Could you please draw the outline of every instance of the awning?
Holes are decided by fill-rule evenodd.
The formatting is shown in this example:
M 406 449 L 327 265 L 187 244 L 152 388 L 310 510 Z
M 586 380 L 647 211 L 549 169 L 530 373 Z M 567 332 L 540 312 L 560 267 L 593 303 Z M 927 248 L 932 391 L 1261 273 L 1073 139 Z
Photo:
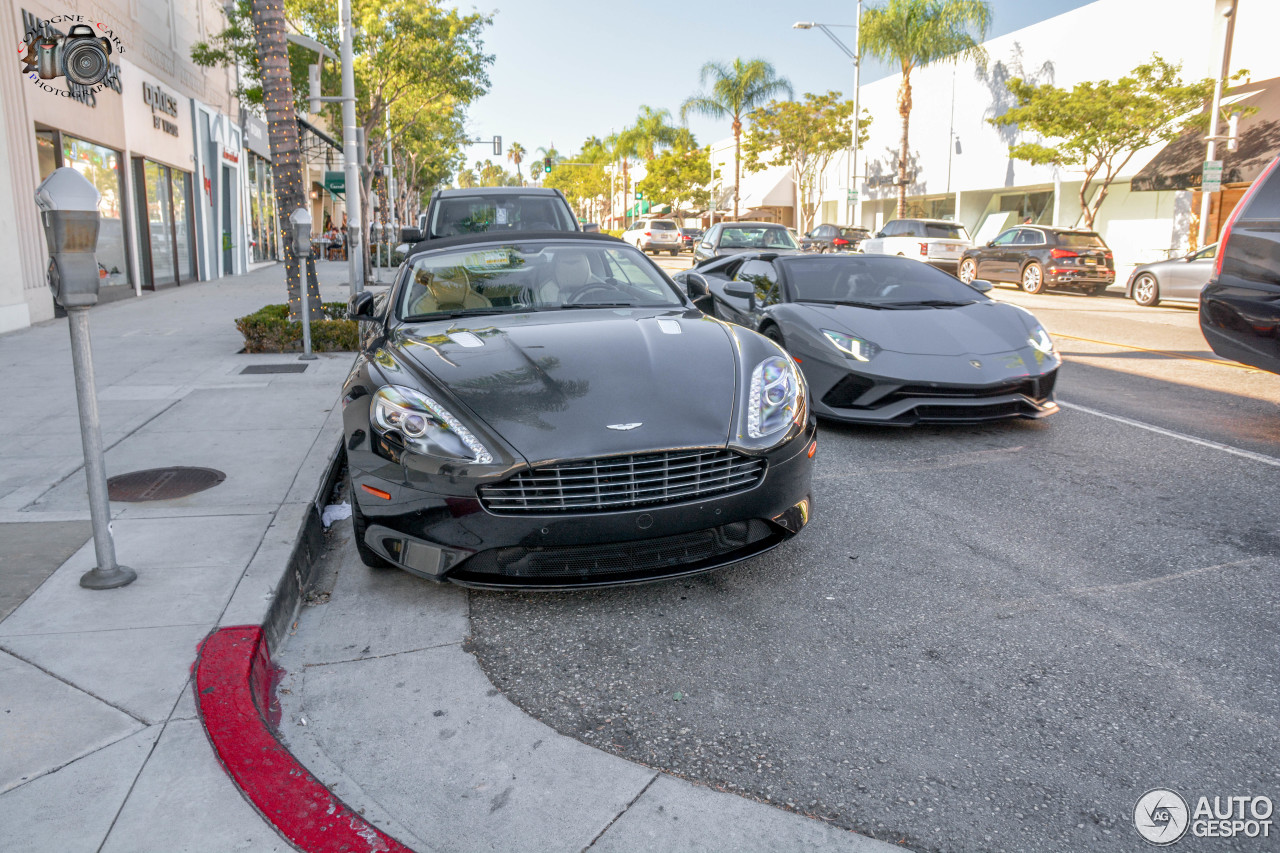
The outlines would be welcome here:
M 1231 88 L 1223 99 L 1224 111 L 1229 111 L 1231 104 L 1257 108 L 1257 113 L 1240 118 L 1238 130 L 1238 149 L 1231 153 L 1220 143 L 1217 148 L 1217 156 L 1223 161 L 1222 184 L 1251 183 L 1280 151 L 1280 77 Z M 1206 151 L 1206 129 L 1188 130 L 1170 143 L 1132 178 L 1131 189 L 1137 191 L 1177 190 L 1199 188 Z M 1225 126 L 1220 123 L 1219 132 L 1225 134 Z
M 764 207 L 794 207 L 795 192 L 791 166 L 775 166 L 756 173 L 744 174 L 740 180 L 739 189 L 739 209 L 747 207 L 757 208 Z M 732 186 L 728 201 L 732 206 Z
M 324 143 L 341 154 L 342 146 L 326 133 L 299 116 L 296 121 L 299 127 L 300 147 L 304 155 L 308 160 Z

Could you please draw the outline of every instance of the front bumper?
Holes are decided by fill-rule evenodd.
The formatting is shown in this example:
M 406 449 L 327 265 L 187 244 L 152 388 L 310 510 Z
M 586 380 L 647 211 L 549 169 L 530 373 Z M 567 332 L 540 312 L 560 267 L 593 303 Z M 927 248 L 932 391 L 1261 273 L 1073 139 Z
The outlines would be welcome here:
M 560 589 L 644 582 L 707 571 L 763 553 L 796 534 L 810 519 L 812 458 L 808 453 L 817 433 L 813 417 L 803 432 L 784 446 L 766 455 L 766 471 L 761 481 L 749 489 L 672 504 L 641 506 L 613 512 L 564 512 L 536 514 L 499 514 L 486 509 L 479 498 L 437 494 L 390 481 L 370 472 L 351 470 L 354 495 L 368 521 L 365 542 L 377 553 L 408 572 L 430 579 L 469 586 Z M 389 502 L 367 496 L 359 486 L 367 485 L 393 495 Z
M 931 423 L 976 423 L 1017 418 L 1042 418 L 1059 410 L 1052 396 L 1059 362 L 1057 358 L 1020 355 L 961 357 L 898 357 L 895 364 L 883 354 L 877 358 L 879 372 L 806 356 L 801 365 L 811 390 L 811 407 L 817 416 L 854 423 L 906 426 Z

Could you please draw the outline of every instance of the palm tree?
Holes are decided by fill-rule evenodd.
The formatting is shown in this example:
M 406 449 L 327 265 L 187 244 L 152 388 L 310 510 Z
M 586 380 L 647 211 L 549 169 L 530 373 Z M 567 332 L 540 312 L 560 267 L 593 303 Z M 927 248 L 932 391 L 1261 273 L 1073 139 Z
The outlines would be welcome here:
M 524 185 L 523 175 L 520 167 L 526 153 L 525 149 L 519 142 L 512 142 L 509 147 L 507 156 L 508 160 L 514 164 L 517 170 L 520 186 Z
M 956 61 L 962 58 L 985 62 L 986 54 L 980 44 L 990 23 L 992 13 L 987 0 L 887 0 L 884 6 L 867 10 L 861 22 L 860 43 L 866 52 L 880 60 L 900 64 L 902 79 L 898 92 L 898 110 L 903 124 L 898 161 L 898 193 L 896 217 L 905 216 L 909 122 L 912 105 L 911 71 L 941 61 Z
M 538 147 L 535 151 L 535 160 L 542 162 L 549 157 L 553 162 L 559 159 L 559 153 L 555 148 L 553 142 L 550 147 Z M 544 166 L 543 179 L 544 181 L 546 173 Z
M 671 114 L 667 109 L 655 110 L 647 105 L 642 105 L 635 124 L 623 130 L 620 136 L 624 143 L 635 155 L 649 162 L 655 158 L 658 149 L 674 146 L 680 138 L 680 129 L 670 124 Z
M 682 122 L 691 112 L 713 118 L 731 118 L 735 144 L 734 181 L 734 216 L 736 220 L 739 212 L 740 158 L 742 115 L 783 93 L 792 97 L 792 87 L 787 79 L 778 76 L 772 64 L 760 59 L 744 61 L 738 57 L 730 67 L 722 63 L 708 62 L 701 68 L 700 81 L 704 88 L 710 83 L 710 94 L 693 96 L 682 104 L 680 112 Z

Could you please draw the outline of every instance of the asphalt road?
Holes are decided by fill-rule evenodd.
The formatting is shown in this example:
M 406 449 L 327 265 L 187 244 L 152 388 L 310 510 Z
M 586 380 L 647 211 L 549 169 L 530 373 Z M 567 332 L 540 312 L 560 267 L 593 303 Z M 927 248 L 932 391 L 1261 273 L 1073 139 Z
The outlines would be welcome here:
M 1276 667 L 1280 473 L 1274 465 L 1092 413 L 1098 412 L 1280 458 L 1278 378 L 1216 363 L 1197 333 L 1195 312 L 1177 308 L 1142 309 L 1121 299 L 1022 294 L 1001 288 L 995 296 L 1031 306 L 1052 332 L 1104 343 L 1058 338 L 1068 357 L 1058 396 L 1079 406 L 1042 421 L 960 429 L 873 430 L 825 424 L 821 432 L 814 521 L 802 537 L 753 562 L 695 579 L 634 589 L 554 595 L 472 593 L 472 648 L 494 683 L 529 714 L 585 742 L 651 766 L 780 805 L 919 850 L 1100 851 L 1140 849 L 1130 816 L 1137 798 L 1152 787 L 1167 786 L 1185 795 L 1266 794 L 1280 800 L 1280 695 Z M 1263 850 L 1267 842 L 1184 839 L 1179 847 L 1195 850 Z M 1194 361 L 1105 343 L 1117 341 L 1206 360 Z
M 692 579 L 617 590 L 550 594 L 470 592 L 471 650 L 495 686 L 522 709 L 565 734 L 623 757 L 922 851 L 1126 851 L 1144 849 L 1131 821 L 1134 803 L 1149 788 L 1169 787 L 1185 796 L 1280 795 L 1280 628 L 1274 615 L 1280 587 L 1280 378 L 1217 362 L 1195 333 L 1196 313 L 1180 308 L 1142 309 L 1120 299 L 1024 294 L 1002 288 L 994 295 L 1032 307 L 1067 354 L 1057 395 L 1072 406 L 1045 420 L 968 428 L 872 429 L 823 424 L 819 444 L 813 521 L 803 535 L 754 561 Z M 1280 847 L 1272 839 L 1183 839 L 1176 849 L 1261 851 Z M 397 618 L 412 618 L 432 592 L 424 584 L 422 599 L 407 594 Z M 330 616 L 327 642 L 340 642 L 343 624 Z

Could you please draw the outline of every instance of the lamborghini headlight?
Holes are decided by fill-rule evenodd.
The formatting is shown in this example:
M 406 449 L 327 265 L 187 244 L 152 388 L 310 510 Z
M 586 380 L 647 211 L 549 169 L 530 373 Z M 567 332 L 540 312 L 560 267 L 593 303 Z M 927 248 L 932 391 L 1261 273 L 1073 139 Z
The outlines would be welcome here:
M 1054 354 L 1054 345 L 1046 330 L 1041 326 L 1036 326 L 1029 337 L 1028 342 L 1031 346 L 1040 352 L 1049 355 Z
M 839 350 L 859 361 L 867 362 L 881 350 L 876 344 L 848 334 L 825 329 L 821 331 L 828 341 Z
M 374 429 L 382 434 L 394 431 L 400 434 L 407 448 L 428 455 L 470 461 L 480 464 L 493 463 L 493 455 L 454 415 L 433 399 L 411 388 L 395 385 L 388 385 L 379 389 L 374 398 L 371 409 Z
M 758 363 L 752 374 L 748 401 L 747 422 L 747 433 L 752 438 L 763 438 L 785 430 L 794 423 L 802 423 L 807 415 L 802 382 L 793 361 L 786 356 L 771 356 Z

